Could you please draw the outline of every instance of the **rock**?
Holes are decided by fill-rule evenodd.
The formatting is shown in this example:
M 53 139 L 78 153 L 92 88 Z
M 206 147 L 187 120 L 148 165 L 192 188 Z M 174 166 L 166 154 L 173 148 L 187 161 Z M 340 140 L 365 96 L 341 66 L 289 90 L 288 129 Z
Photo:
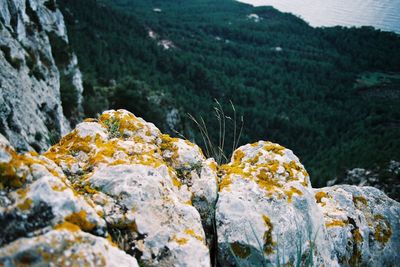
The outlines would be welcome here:
M 308 266 L 389 266 L 399 261 L 400 239 L 400 204 L 375 188 L 342 185 L 313 190 L 307 171 L 293 152 L 277 144 L 261 141 L 238 148 L 234 153 L 230 163 L 220 166 L 212 159 L 206 159 L 199 147 L 185 140 L 164 135 L 152 124 L 124 110 L 105 111 L 98 119 L 87 119 L 42 155 L 33 152 L 18 154 L 4 136 L 0 136 L 0 266 L 14 266 L 24 264 L 34 265 L 145 266 L 209 266 L 217 263 L 221 266 L 303 265 Z
M 308 175 L 296 156 L 289 150 L 279 145 L 268 142 L 261 141 L 256 143 L 243 146 L 235 151 L 229 164 L 221 166 L 223 173 L 219 186 L 220 190 L 217 206 L 216 219 L 218 236 L 219 260 L 222 266 L 239 265 L 260 266 L 270 263 L 277 265 L 302 265 L 312 262 L 316 265 L 336 266 L 337 263 L 324 227 L 322 214 L 315 202 Z
M 199 214 L 193 206 L 180 200 L 174 191 L 174 186 L 166 165 L 162 165 L 158 168 L 142 164 L 121 165 L 102 167 L 90 177 L 88 184 L 94 188 L 117 200 L 118 206 L 123 208 L 118 210 L 115 206 L 105 210 L 104 215 L 109 226 L 122 233 L 127 232 L 127 240 L 121 240 L 132 244 L 128 251 L 140 256 L 140 260 L 149 265 L 161 265 L 166 266 L 175 264 L 179 266 L 209 266 L 209 252 L 206 246 L 204 232 Z
M 77 60 L 68 45 L 68 40 L 62 14 L 57 8 L 53 0 L 46 1 L 32 0 L 10 0 L 0 2 L 0 131 L 18 151 L 35 150 L 39 152 L 45 151 L 54 140 L 58 140 L 60 136 L 66 134 L 70 128 L 70 123 L 64 116 L 63 111 L 72 122 L 80 117 L 81 109 L 81 96 L 83 89 L 82 85 L 81 74 L 77 66 Z
M 400 162 L 393 160 L 391 160 L 385 164 L 374 166 L 370 169 L 358 168 L 351 169 L 346 171 L 343 175 L 340 175 L 331 180 L 327 181 L 327 186 L 330 186 L 340 184 L 345 184 L 361 186 L 372 186 L 381 190 L 391 198 L 397 201 L 400 201 Z
M 326 227 L 329 235 L 333 242 L 335 252 L 339 261 L 342 266 L 391 266 L 400 260 L 400 235 L 399 231 L 400 227 L 400 203 L 389 198 L 381 191 L 372 187 L 361 187 L 345 185 L 339 185 L 315 190 L 315 197 L 318 204 L 323 213 Z
M 134 256 L 141 262 L 150 266 L 169 266 L 174 264 L 178 266 L 210 266 L 210 258 L 208 244 L 203 225 L 212 230 L 215 201 L 217 197 L 217 183 L 216 164 L 212 159 L 206 160 L 199 147 L 189 142 L 164 135 L 152 124 L 145 121 L 124 110 L 104 112 L 98 120 L 90 119 L 77 125 L 75 129 L 41 156 L 56 167 L 58 176 L 53 176 L 43 170 L 36 175 L 39 179 L 25 179 L 18 185 L 26 187 L 32 180 L 26 198 L 47 203 L 51 210 L 51 220 L 61 223 L 59 218 L 64 218 L 64 221 L 78 226 L 81 230 L 97 236 L 109 236 L 121 249 Z M 51 189 L 58 180 L 57 189 L 63 185 L 63 195 L 57 196 Z M 18 233 L 22 232 L 18 237 L 26 236 L 37 229 L 28 230 L 22 227 Z M 4 211 L 5 217 L 16 226 L 19 219 L 7 217 L 8 213 Z M 67 196 L 74 197 L 73 202 L 78 208 L 67 201 Z M 36 228 L 55 227 L 55 223 L 48 225 L 41 225 Z M 17 201 L 24 203 L 25 199 L 21 198 Z M 27 225 L 23 221 L 19 225 Z M 30 205 L 27 210 L 32 211 Z M 40 186 L 35 185 L 40 182 Z
M 217 184 L 218 180 L 217 173 L 217 164 L 213 158 L 206 160 L 200 148 L 186 140 L 184 140 L 177 138 L 171 138 L 164 134 L 162 137 L 163 142 L 161 146 L 164 159 L 176 170 L 178 185 L 181 188 L 180 193 L 189 191 L 190 194 L 183 197 L 197 209 L 202 219 L 202 223 L 205 230 L 208 233 L 207 238 L 207 244 L 211 244 L 214 237 L 214 221 L 215 207 L 218 191 Z
M 121 266 L 134 267 L 139 266 L 135 258 L 118 249 L 115 245 L 106 239 L 93 236 L 79 230 L 79 227 L 69 223 L 65 223 L 55 226 L 56 230 L 53 230 L 43 235 L 30 238 L 22 238 L 4 247 L 0 251 L 0 264 L 3 266 L 24 266 L 28 265 L 33 266 L 69 266 L 109 266 L 117 267 Z
M 32 152 L 20 155 L 15 152 L 1 136 L 0 151 L 0 155 L 4 155 L 0 163 L 0 190 L 1 194 L 0 209 L 0 246 L 8 243 L 21 237 L 32 236 L 39 234 L 60 223 L 64 221 L 74 223 L 79 226 L 84 230 L 104 237 L 106 233 L 106 226 L 105 222 L 92 207 L 88 201 L 73 188 L 59 167 L 50 160 L 45 157 Z

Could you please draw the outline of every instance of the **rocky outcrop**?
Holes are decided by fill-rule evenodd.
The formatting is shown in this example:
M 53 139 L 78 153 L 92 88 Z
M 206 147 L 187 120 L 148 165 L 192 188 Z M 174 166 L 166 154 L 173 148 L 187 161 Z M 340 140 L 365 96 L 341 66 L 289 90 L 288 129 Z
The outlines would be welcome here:
M 256 143 L 243 146 L 235 151 L 229 164 L 221 166 L 223 174 L 221 179 L 219 196 L 216 215 L 218 236 L 219 260 L 225 266 L 237 264 L 242 265 L 261 266 L 271 263 L 284 266 L 288 264 L 298 266 L 305 262 L 317 265 L 333 266 L 337 265 L 335 256 L 323 223 L 323 217 L 315 201 L 308 174 L 292 151 L 273 143 L 261 141 Z
M 364 265 L 373 266 L 395 266 L 400 259 L 399 250 L 400 252 L 400 214 L 399 203 L 389 198 L 381 191 L 373 187 L 361 187 L 344 185 L 315 189 L 315 197 L 319 207 L 323 213 L 325 225 L 329 235 L 333 242 L 335 253 L 341 265 L 360 266 Z
M 375 166 L 370 169 L 358 168 L 351 169 L 346 171 L 343 175 L 337 177 L 327 182 L 327 186 L 330 186 L 340 184 L 345 184 L 361 186 L 370 186 L 375 187 L 381 190 L 390 197 L 398 202 L 400 199 L 400 162 L 394 160 L 390 160 L 387 164 L 384 164 L 380 166 Z
M 15 254 L 22 238 L 29 238 L 31 245 L 26 248 L 26 253 L 40 255 L 31 251 L 42 247 L 38 244 L 48 244 L 49 240 L 61 235 L 60 247 L 70 247 L 69 243 L 78 238 L 85 232 L 84 236 L 94 240 L 105 239 L 98 245 L 103 249 L 104 244 L 118 247 L 122 251 L 137 258 L 140 263 L 150 266 L 210 266 L 210 258 L 207 240 L 204 229 L 212 229 L 214 212 L 213 208 L 217 195 L 217 185 L 216 164 L 212 159 L 206 160 L 198 146 L 189 142 L 164 135 L 153 125 L 125 111 L 121 110 L 103 113 L 99 120 L 90 119 L 80 124 L 57 144 L 40 156 L 34 153 L 19 155 L 3 140 L 1 158 L 2 207 L 0 211 L 0 223 L 3 227 L 1 245 L 6 245 L 0 255 L 0 262 L 20 263 L 21 256 Z M 35 255 L 35 263 L 49 260 Z M 73 231 L 73 237 L 55 231 Z M 96 255 L 101 248 L 93 248 Z M 102 257 L 94 259 L 102 262 Z M 74 264 L 81 263 L 78 258 Z
M 62 14 L 57 8 L 55 0 L 6 0 L 0 2 L 0 131 L 12 144 L 17 150 L 24 151 L 31 150 L 44 151 L 62 135 L 69 131 L 70 125 L 64 114 L 74 123 L 81 115 L 81 96 L 83 89 L 82 85 L 81 74 L 77 66 L 77 60 L 68 45 L 68 40 Z
M 235 150 L 230 163 L 218 167 L 213 159 L 206 159 L 198 146 L 187 141 L 162 134 L 154 125 L 124 110 L 103 112 L 99 119 L 87 119 L 42 155 L 33 152 L 18 154 L 4 137 L 0 137 L 0 265 L 13 266 L 22 264 L 45 265 L 138 266 L 209 266 L 217 261 L 222 266 L 264 266 L 268 265 L 343 266 L 355 265 L 368 266 L 394 265 L 399 259 L 400 204 L 372 187 L 340 186 L 312 189 L 308 173 L 293 152 L 279 145 L 263 141 L 243 146 Z

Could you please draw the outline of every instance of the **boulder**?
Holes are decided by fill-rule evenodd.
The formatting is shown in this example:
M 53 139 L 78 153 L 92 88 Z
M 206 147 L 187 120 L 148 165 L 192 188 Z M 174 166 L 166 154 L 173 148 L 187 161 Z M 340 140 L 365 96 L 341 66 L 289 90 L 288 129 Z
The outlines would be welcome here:
M 335 266 L 337 262 L 324 226 L 322 213 L 319 209 L 315 201 L 308 174 L 293 152 L 279 145 L 269 142 L 262 141 L 240 147 L 234 152 L 230 163 L 220 167 L 223 173 L 219 186 L 219 196 L 217 204 L 216 219 L 218 238 L 218 258 L 222 266 L 240 265 L 259 266 L 264 266 L 268 264 L 297 266 L 307 264 Z
M 383 192 L 373 187 L 362 187 L 346 185 L 337 185 L 339 186 L 328 187 L 315 190 L 315 197 L 319 207 L 323 214 L 326 228 L 329 236 L 333 242 L 334 251 L 341 266 L 395 266 L 400 260 L 400 204 L 386 196 Z
M 98 266 L 118 267 L 122 266 L 131 267 L 138 267 L 136 259 L 120 250 L 112 243 L 109 240 L 91 235 L 81 231 L 76 225 L 66 222 L 55 227 L 55 230 L 50 231 L 43 235 L 30 238 L 22 238 L 7 245 L 0 250 L 0 265 L 5 266 L 89 266 L 93 267 Z
M 209 248 L 203 225 L 211 229 L 213 225 L 213 210 L 217 196 L 217 184 L 216 163 L 211 159 L 205 159 L 199 147 L 189 142 L 164 135 L 152 124 L 145 121 L 124 110 L 104 112 L 98 120 L 89 119 L 77 125 L 75 129 L 41 156 L 37 155 L 38 161 L 35 171 L 29 164 L 26 171 L 29 175 L 22 175 L 20 180 L 15 178 L 17 186 L 24 188 L 23 193 L 19 193 L 12 187 L 10 179 L 4 179 L 9 204 L 2 213 L 5 221 L 17 227 L 20 217 L 12 216 L 22 205 L 28 214 L 34 213 L 32 203 L 46 204 L 49 210 L 46 218 L 37 217 L 38 223 L 44 221 L 49 223 L 35 227 L 18 229 L 20 235 L 5 235 L 11 237 L 4 244 L 13 241 L 19 237 L 39 236 L 65 222 L 75 225 L 82 231 L 100 237 L 108 237 L 123 251 L 135 257 L 142 263 L 149 266 L 210 266 Z M 20 158 L 31 157 L 32 153 L 18 156 L 13 150 L 12 156 Z M 6 166 L 16 166 L 15 162 L 8 160 Z M 8 158 L 6 154 L 2 158 Z

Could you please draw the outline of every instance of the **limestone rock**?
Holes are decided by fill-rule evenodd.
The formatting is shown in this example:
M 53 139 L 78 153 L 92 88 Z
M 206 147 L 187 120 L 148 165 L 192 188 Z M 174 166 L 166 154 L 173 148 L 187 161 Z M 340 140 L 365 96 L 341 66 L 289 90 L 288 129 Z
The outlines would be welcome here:
M 354 185 L 359 186 L 371 186 L 377 188 L 381 190 L 391 198 L 397 201 L 400 201 L 400 162 L 393 160 L 391 160 L 385 164 L 379 166 L 375 166 L 369 169 L 360 168 L 356 168 L 348 170 L 342 175 L 328 181 L 327 182 L 327 186 L 342 184 Z
M 219 252 L 218 256 L 220 262 L 223 266 L 248 264 L 252 266 L 261 266 L 268 263 L 284 265 L 289 264 L 293 265 L 310 263 L 311 259 L 317 265 L 335 266 L 337 263 L 324 228 L 322 214 L 314 200 L 308 174 L 295 155 L 289 150 L 279 145 L 268 142 L 261 141 L 256 143 L 243 146 L 235 151 L 229 164 L 220 166 L 224 173 L 221 182 L 216 214 Z
M 13 266 L 25 263 L 38 266 L 48 265 L 131 266 L 195 266 L 211 266 L 211 256 L 217 256 L 220 266 L 264 266 L 268 265 L 335 266 L 393 266 L 399 261 L 400 239 L 400 204 L 375 188 L 342 185 L 313 190 L 307 171 L 292 151 L 274 143 L 262 141 L 240 147 L 234 153 L 230 163 L 218 167 L 213 159 L 206 159 L 198 146 L 187 141 L 162 134 L 154 125 L 124 110 L 105 111 L 98 119 L 87 119 L 42 155 L 32 152 L 19 155 L 0 133 L 0 265 Z
M 65 26 L 61 12 L 57 8 L 54 0 L 9 0 L 0 2 L 0 133 L 7 137 L 11 144 L 19 151 L 35 150 L 39 152 L 45 151 L 52 142 L 68 132 L 70 128 L 69 121 L 64 117 L 61 99 L 67 94 L 75 96 L 68 105 L 75 108 L 64 110 L 70 120 L 79 118 L 81 110 L 81 96 L 83 89 L 82 85 L 81 74 L 77 66 L 77 61 L 68 44 L 68 40 Z
M 97 213 L 86 199 L 73 188 L 59 167 L 50 160 L 45 157 L 32 152 L 20 155 L 15 152 L 1 136 L 0 149 L 0 155 L 2 155 L 0 163 L 0 226 L 0 246 L 22 237 L 38 235 L 52 227 L 65 221 L 73 223 L 79 226 L 84 230 L 104 237 L 106 233 L 105 226 L 105 222 Z
M 143 120 L 124 110 L 111 111 L 102 114 L 98 120 L 90 119 L 78 124 L 76 128 L 48 151 L 44 155 L 60 166 L 71 182 L 73 187 L 81 189 L 84 195 L 94 204 L 94 208 L 106 220 L 110 235 L 120 248 L 135 256 L 146 265 L 210 266 L 210 258 L 204 230 L 202 224 L 212 227 L 213 209 L 217 195 L 217 184 L 216 165 L 211 159 L 206 160 L 198 147 L 190 142 L 163 135 L 154 125 Z
M 389 198 L 381 191 L 372 187 L 361 187 L 345 185 L 339 185 L 315 190 L 315 197 L 318 204 L 323 213 L 328 233 L 334 244 L 334 250 L 341 265 L 360 266 L 393 266 L 400 261 L 400 203 Z
M 79 230 L 79 227 L 69 223 L 65 223 L 56 226 L 56 230 L 53 230 L 43 235 L 31 238 L 22 238 L 4 247 L 0 251 L 0 264 L 3 266 L 54 266 L 101 266 L 118 267 L 122 266 L 133 267 L 138 267 L 136 259 L 115 247 L 111 242 L 106 239 L 93 236 Z

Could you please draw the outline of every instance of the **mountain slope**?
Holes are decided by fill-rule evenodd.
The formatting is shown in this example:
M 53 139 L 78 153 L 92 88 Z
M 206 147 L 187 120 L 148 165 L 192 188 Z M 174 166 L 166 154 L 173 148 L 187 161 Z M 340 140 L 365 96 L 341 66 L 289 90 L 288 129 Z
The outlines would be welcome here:
M 309 27 L 304 21 L 291 15 L 281 13 L 270 7 L 253 7 L 230 0 L 216 1 L 201 0 L 191 1 L 146 1 L 138 0 L 94 1 L 69 1 L 63 0 L 59 3 L 64 14 L 71 37 L 71 43 L 78 56 L 87 81 L 86 92 L 88 98 L 97 97 L 104 100 L 98 111 L 105 108 L 126 108 L 147 119 L 151 120 L 164 129 L 167 114 L 173 109 L 178 110 L 181 116 L 174 128 L 200 143 L 202 139 L 194 133 L 194 127 L 184 115 L 187 112 L 204 117 L 213 137 L 218 137 L 218 123 L 209 115 L 214 98 L 219 100 L 229 115 L 229 99 L 234 103 L 238 114 L 244 114 L 245 128 L 242 142 L 249 142 L 260 139 L 268 139 L 291 147 L 303 159 L 315 183 L 322 185 L 326 179 L 339 175 L 347 169 L 354 167 L 366 167 L 400 159 L 399 128 L 400 111 L 398 106 L 399 92 L 395 90 L 394 97 L 389 97 L 378 90 L 378 97 L 365 94 L 355 85 L 358 78 L 366 72 L 400 73 L 400 39 L 398 35 L 376 31 L 370 28 L 352 29 L 337 28 L 317 29 Z M 231 146 L 231 129 L 228 129 L 227 152 Z M 115 81 L 124 94 L 122 98 L 116 91 Z M 88 106 L 94 114 L 93 105 Z M 126 78 L 138 80 L 129 82 Z

